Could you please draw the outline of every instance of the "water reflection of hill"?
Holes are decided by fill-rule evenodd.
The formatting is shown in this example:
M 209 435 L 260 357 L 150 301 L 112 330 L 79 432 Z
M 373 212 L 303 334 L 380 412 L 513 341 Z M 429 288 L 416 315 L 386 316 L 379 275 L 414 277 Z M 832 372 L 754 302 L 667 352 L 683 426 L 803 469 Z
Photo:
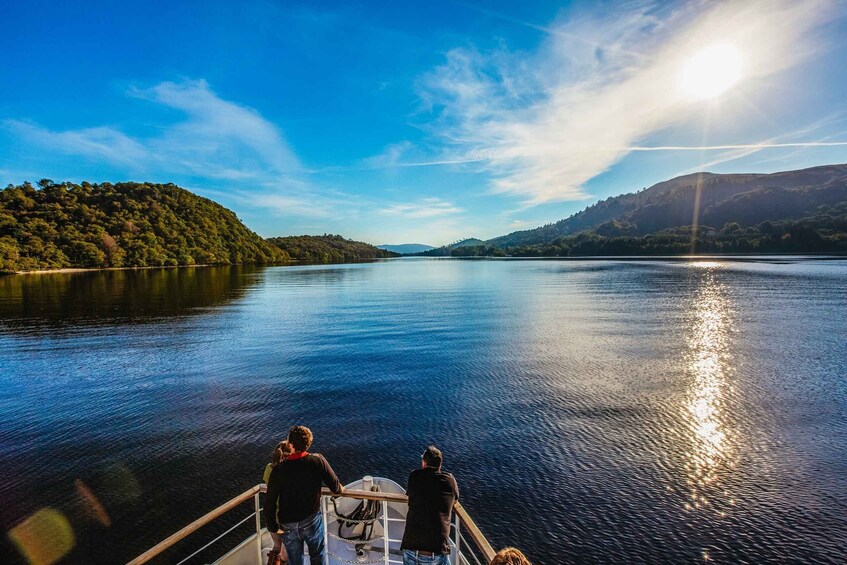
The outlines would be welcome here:
M 257 281 L 262 268 L 253 266 L 224 266 L 220 267 L 127 270 L 0 276 L 0 325 L 11 331 L 24 330 L 28 333 L 37 328 L 72 325 L 131 324 L 149 323 L 164 317 L 187 316 L 201 313 L 208 308 L 222 305 L 242 297 Z

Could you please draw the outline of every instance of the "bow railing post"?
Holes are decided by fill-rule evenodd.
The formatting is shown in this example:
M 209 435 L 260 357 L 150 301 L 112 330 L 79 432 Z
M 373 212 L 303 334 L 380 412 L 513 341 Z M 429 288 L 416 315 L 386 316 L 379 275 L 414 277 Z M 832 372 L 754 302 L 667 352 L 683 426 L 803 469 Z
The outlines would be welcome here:
M 261 516 L 260 493 L 256 492 L 254 496 L 255 519 L 256 533 L 256 543 L 257 563 L 261 565 L 262 561 Z
M 461 565 L 461 540 L 460 531 L 461 523 L 457 512 L 453 512 L 454 538 L 454 543 L 456 550 L 456 554 L 455 561 L 454 565 Z
M 324 565 L 329 565 L 328 535 L 328 527 L 327 514 L 328 510 L 327 497 L 323 496 L 321 498 L 321 507 L 323 519 L 324 529 L 323 538 L 324 536 L 324 547 L 327 548 L 324 555 Z
M 387 501 L 383 500 L 382 502 L 383 522 L 383 531 L 384 561 L 385 565 L 389 565 L 389 529 L 388 510 L 389 510 Z

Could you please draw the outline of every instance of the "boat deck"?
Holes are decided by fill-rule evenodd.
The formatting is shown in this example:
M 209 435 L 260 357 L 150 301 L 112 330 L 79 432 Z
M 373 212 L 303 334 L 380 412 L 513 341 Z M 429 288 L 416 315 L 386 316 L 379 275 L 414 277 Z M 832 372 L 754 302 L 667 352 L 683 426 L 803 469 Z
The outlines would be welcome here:
M 263 565 L 266 561 L 267 552 L 272 546 L 271 536 L 262 525 L 261 495 L 266 493 L 266 485 L 259 484 L 214 509 L 132 560 L 126 565 L 139 565 L 163 558 L 167 551 L 167 562 L 176 564 L 209 562 L 209 555 L 219 554 L 212 562 L 221 565 Z M 405 513 L 408 501 L 406 495 L 399 492 L 386 492 L 345 488 L 344 494 L 337 498 L 340 512 L 346 514 L 360 501 L 375 501 L 381 505 L 375 521 L 373 536 L 366 542 L 344 540 L 338 533 L 338 520 L 330 500 L 332 493 L 327 489 L 322 489 L 321 506 L 326 526 L 327 565 L 356 564 L 403 564 L 399 545 L 405 523 Z M 460 502 L 455 502 L 450 542 L 451 548 L 450 565 L 486 565 L 494 556 L 494 550 Z M 253 512 L 215 538 L 194 549 L 182 550 L 187 544 L 181 542 L 208 524 L 220 520 L 231 511 L 252 500 Z M 222 538 L 250 521 L 256 530 L 235 546 L 227 549 Z M 372 480 L 393 482 L 378 478 Z M 364 479 L 349 486 L 361 484 Z

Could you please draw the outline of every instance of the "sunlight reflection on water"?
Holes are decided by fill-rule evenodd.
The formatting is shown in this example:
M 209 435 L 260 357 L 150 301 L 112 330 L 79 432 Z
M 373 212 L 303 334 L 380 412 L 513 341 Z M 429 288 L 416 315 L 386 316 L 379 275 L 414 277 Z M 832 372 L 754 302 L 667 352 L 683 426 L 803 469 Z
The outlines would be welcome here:
M 714 496 L 720 492 L 718 482 L 722 474 L 730 470 L 734 464 L 734 441 L 731 419 L 726 406 L 734 371 L 731 352 L 731 336 L 734 322 L 732 314 L 733 310 L 725 288 L 717 279 L 714 264 L 703 276 L 699 290 L 694 298 L 692 320 L 686 340 L 687 369 L 691 382 L 684 408 L 684 416 L 688 423 L 690 442 L 686 465 L 689 489 L 689 499 L 685 504 L 686 509 L 702 508 L 711 504 Z M 701 268 L 705 265 L 694 263 Z

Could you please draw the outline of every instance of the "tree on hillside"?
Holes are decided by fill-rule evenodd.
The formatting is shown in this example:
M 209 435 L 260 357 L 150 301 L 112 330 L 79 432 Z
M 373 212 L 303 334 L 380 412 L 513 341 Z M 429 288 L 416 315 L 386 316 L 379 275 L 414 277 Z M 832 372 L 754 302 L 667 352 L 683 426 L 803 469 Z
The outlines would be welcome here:
M 339 235 L 325 234 L 321 236 L 310 236 L 306 235 L 268 238 L 268 241 L 282 250 L 293 259 L 304 261 L 324 263 L 357 261 L 381 258 L 398 257 L 397 253 L 383 250 L 366 243 L 346 239 Z
M 11 185 L 0 191 L 0 272 L 69 267 L 119 267 L 282 262 L 288 260 L 287 255 L 245 227 L 233 212 L 214 202 L 171 184 L 133 183 L 58 183 L 42 178 L 37 188 L 27 182 L 17 186 Z

